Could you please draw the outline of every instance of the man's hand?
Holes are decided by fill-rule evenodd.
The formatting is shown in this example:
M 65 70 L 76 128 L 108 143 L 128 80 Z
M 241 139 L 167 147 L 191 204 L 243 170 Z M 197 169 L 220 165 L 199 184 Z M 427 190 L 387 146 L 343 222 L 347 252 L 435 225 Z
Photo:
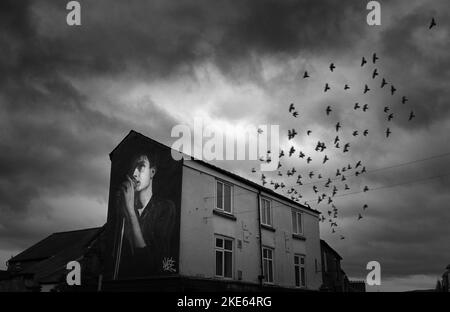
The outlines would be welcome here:
M 124 212 L 126 216 L 130 219 L 136 217 L 134 206 L 134 194 L 135 196 L 134 184 L 131 178 L 127 175 L 127 180 L 122 183 L 122 189 L 125 203 Z

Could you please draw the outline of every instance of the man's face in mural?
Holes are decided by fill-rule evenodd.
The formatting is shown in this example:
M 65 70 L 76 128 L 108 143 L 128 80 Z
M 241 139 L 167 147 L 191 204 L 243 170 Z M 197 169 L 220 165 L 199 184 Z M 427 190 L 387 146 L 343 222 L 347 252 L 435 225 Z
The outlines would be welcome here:
M 147 189 L 150 185 L 154 175 L 157 169 L 153 167 L 146 155 L 141 155 L 136 158 L 133 164 L 131 174 L 136 183 L 135 187 L 135 191 L 139 192 Z

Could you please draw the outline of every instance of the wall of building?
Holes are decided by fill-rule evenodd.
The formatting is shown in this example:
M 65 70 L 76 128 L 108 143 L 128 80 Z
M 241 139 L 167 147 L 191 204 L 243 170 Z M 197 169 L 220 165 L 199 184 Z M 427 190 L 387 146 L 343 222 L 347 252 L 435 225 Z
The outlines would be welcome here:
M 233 279 L 237 281 L 241 275 L 243 281 L 257 284 L 260 273 L 260 261 L 258 215 L 258 195 L 256 189 L 193 161 L 185 161 L 183 168 L 180 232 L 180 261 L 179 266 L 181 275 L 215 279 L 215 235 L 225 236 L 233 239 Z M 319 216 L 307 210 L 302 210 L 305 241 L 292 238 L 292 231 L 291 208 L 300 209 L 294 205 L 270 195 L 261 193 L 272 202 L 273 222 L 274 232 L 261 228 L 263 245 L 274 249 L 274 285 L 289 287 L 295 287 L 294 260 L 294 254 L 301 254 L 306 256 L 306 275 L 307 289 L 319 289 L 321 282 L 321 273 L 316 271 L 315 262 L 317 258 L 319 271 L 321 266 L 320 259 Z M 215 206 L 216 179 L 220 179 L 233 185 L 233 213 L 235 220 L 213 213 Z

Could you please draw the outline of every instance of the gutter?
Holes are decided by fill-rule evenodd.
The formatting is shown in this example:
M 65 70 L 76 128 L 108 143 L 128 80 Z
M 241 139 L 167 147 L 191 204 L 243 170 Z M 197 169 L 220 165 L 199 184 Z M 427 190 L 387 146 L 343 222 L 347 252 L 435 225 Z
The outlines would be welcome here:
M 260 208 L 261 202 L 261 190 L 258 190 L 258 194 L 257 198 L 258 204 L 258 223 L 259 237 L 259 241 L 260 269 L 260 274 L 258 277 L 259 283 L 262 288 L 263 285 L 264 274 L 263 271 L 263 266 L 262 247 L 262 241 L 261 222 L 261 206 Z

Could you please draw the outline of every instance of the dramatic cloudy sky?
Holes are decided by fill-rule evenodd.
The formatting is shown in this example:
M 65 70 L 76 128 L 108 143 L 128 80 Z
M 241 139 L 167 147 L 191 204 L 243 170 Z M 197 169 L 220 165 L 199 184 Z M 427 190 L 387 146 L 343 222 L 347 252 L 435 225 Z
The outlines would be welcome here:
M 327 177 L 346 165 L 361 160 L 369 173 L 347 178 L 351 191 L 341 191 L 333 203 L 339 208 L 338 229 L 333 235 L 327 222 L 321 223 L 321 234 L 343 257 L 343 268 L 351 278 L 364 278 L 368 261 L 377 260 L 381 264 L 383 284 L 377 290 L 398 290 L 432 288 L 450 260 L 450 156 L 450 106 L 448 102 L 450 91 L 450 8 L 447 0 L 380 1 L 382 7 L 381 26 L 367 26 L 365 1 L 262 0 L 254 1 L 218 0 L 82 1 L 82 26 L 67 27 L 65 1 L 0 1 L 0 269 L 11 256 L 53 232 L 99 226 L 105 222 L 109 181 L 109 153 L 131 128 L 169 145 L 174 142 L 169 133 L 175 124 L 190 124 L 196 115 L 213 124 L 234 125 L 278 124 L 281 128 L 283 149 L 291 146 L 285 137 L 287 129 L 295 128 L 299 133 L 294 146 L 314 159 L 309 165 L 299 158 L 284 161 L 285 168 L 295 166 L 302 176 L 313 170 Z M 223 161 L 216 164 L 256 181 L 259 177 L 249 171 L 256 163 Z M 352 144 L 348 154 L 333 147 L 334 123 L 342 122 L 341 142 Z M 298 189 L 314 208 L 327 213 L 328 205 L 317 203 L 310 184 Z M 314 151 L 317 140 L 325 141 L 330 162 L 321 165 L 323 155 Z M 383 77 L 398 89 L 394 96 L 390 96 L 389 87 L 379 88 Z M 300 115 L 296 120 L 287 111 L 289 103 L 294 103 Z M 370 104 L 367 112 L 352 110 L 355 102 Z M 395 117 L 388 123 L 383 106 L 389 106 Z M 434 15 L 438 25 L 429 31 L 428 26 Z M 383 132 L 389 126 L 393 134 L 386 140 Z M 375 51 L 380 58 L 375 65 L 370 59 Z M 370 77 L 375 67 L 381 75 L 374 79 Z M 332 61 L 337 66 L 333 73 L 327 68 Z M 363 67 L 359 67 L 363 55 L 369 62 Z M 329 117 L 324 113 L 328 104 L 333 110 Z M 415 112 L 416 118 L 408 122 L 410 110 Z M 361 135 L 363 129 L 370 129 L 367 138 Z M 372 89 L 363 95 L 364 83 Z M 404 94 L 409 100 L 405 105 L 400 102 Z M 327 81 L 332 90 L 322 92 Z M 302 79 L 305 69 L 312 77 Z M 359 193 L 366 184 L 371 191 Z M 352 131 L 358 129 L 360 134 L 353 138 Z M 306 129 L 312 129 L 312 135 L 306 136 Z M 356 221 L 360 212 L 364 219 Z M 351 90 L 342 90 L 348 83 Z M 364 203 L 370 207 L 362 212 Z

